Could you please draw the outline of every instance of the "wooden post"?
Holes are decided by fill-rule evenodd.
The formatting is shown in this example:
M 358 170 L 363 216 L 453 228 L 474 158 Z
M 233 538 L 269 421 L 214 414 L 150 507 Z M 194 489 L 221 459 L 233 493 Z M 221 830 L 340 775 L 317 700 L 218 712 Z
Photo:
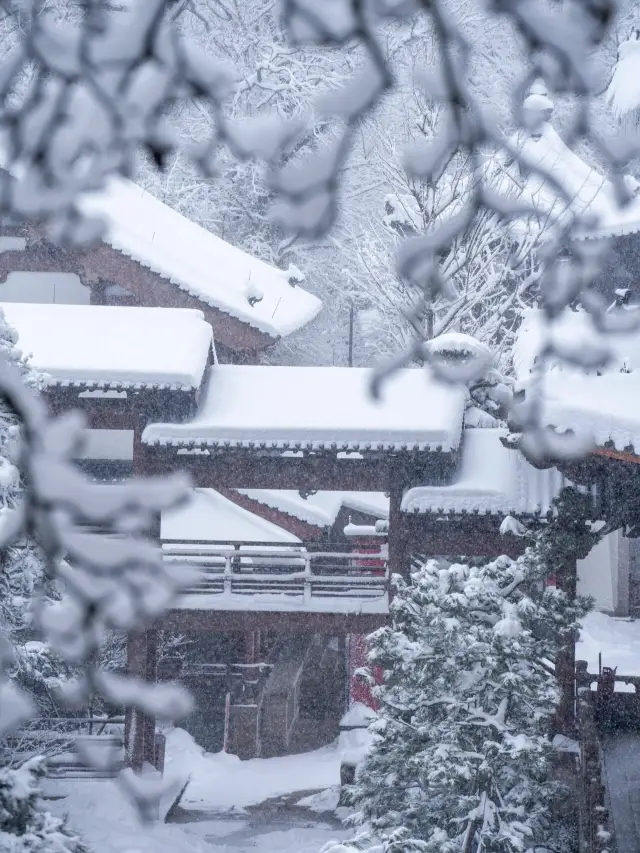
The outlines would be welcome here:
M 132 468 L 134 477 L 143 477 L 146 475 L 145 466 L 145 447 L 142 441 L 142 433 L 144 428 L 144 424 L 139 412 L 135 412 L 133 416 L 134 418 L 134 429 L 132 455 Z
M 157 629 L 148 629 L 145 634 L 146 653 L 145 680 L 151 684 L 155 685 L 157 681 L 157 669 L 159 633 Z M 156 724 L 155 717 L 145 713 L 143 722 L 144 736 L 144 744 L 143 761 L 155 766 L 156 748 L 155 728 Z
M 388 538 L 388 565 L 390 574 L 398 574 L 407 578 L 410 572 L 411 549 L 408 539 L 408 532 L 403 513 L 401 511 L 401 505 L 403 494 L 403 489 L 401 485 L 394 484 L 391 488 L 390 495 L 389 529 Z
M 555 671 L 560 690 L 560 699 L 556 712 L 556 731 L 569 737 L 575 737 L 575 647 L 577 638 L 575 631 L 556 652 Z M 571 601 L 575 600 L 577 583 L 577 559 L 569 559 L 557 570 L 556 581 L 558 588 L 566 594 Z
M 145 762 L 153 764 L 155 760 L 155 718 L 135 708 L 127 708 L 125 714 L 125 751 L 128 765 L 140 772 Z M 151 629 L 139 633 L 129 635 L 127 646 L 127 673 L 131 675 L 152 683 L 156 683 L 157 673 L 158 630 Z
M 127 764 L 135 770 L 141 771 L 144 760 L 144 715 L 139 709 L 128 707 L 125 713 L 125 729 L 124 733 L 125 745 L 125 752 Z M 135 634 L 129 634 L 127 642 L 127 673 L 133 676 L 144 678 L 146 674 L 146 666 L 147 644 L 145 632 Z
M 103 306 L 107 304 L 106 293 L 106 283 L 102 280 L 92 281 L 90 288 L 90 304 L 93 305 Z
M 256 632 L 252 631 L 247 631 L 244 636 L 244 663 L 249 664 L 257 664 L 256 634 Z

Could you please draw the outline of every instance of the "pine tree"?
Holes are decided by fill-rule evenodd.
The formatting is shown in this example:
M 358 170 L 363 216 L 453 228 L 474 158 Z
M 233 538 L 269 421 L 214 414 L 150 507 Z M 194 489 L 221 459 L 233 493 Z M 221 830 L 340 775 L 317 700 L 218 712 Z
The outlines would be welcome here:
M 388 848 L 429 853 L 520 853 L 540 845 L 553 851 L 556 831 L 549 814 L 561 786 L 550 775 L 552 717 L 558 698 L 557 684 L 545 661 L 552 659 L 558 632 L 569 631 L 585 611 L 585 602 L 570 602 L 563 592 L 544 584 L 547 565 L 534 548 L 516 562 L 504 556 L 485 565 L 449 564 L 434 559 L 416 569 L 409 585 L 399 579 L 392 607 L 392 624 L 372 634 L 371 663 L 384 667 L 384 685 L 378 689 L 381 711 L 374 728 L 374 745 L 350 794 L 358 811 L 355 819 Z
M 43 763 L 40 759 L 32 759 L 16 769 L 0 768 L 0 850 L 10 853 L 88 853 L 89 849 L 77 835 L 73 833 L 64 821 L 39 808 L 38 801 L 40 794 L 39 781 L 45 774 Z
M 58 598 L 58 592 L 53 584 L 46 579 L 42 560 L 34 545 L 26 541 L 20 541 L 0 550 L 0 649 L 5 659 L 4 649 L 8 649 L 11 659 L 7 674 L 19 687 L 22 693 L 30 696 L 35 707 L 50 714 L 56 710 L 51 688 L 68 674 L 68 668 L 45 644 L 37 639 L 32 622 L 32 604 L 35 590 L 41 591 L 47 598 Z M 88 849 L 64 822 L 42 809 L 39 803 L 39 781 L 46 771 L 43 759 L 33 758 L 16 767 L 11 741 L 0 739 L 0 850 L 15 853 L 85 853 Z M 16 418 L 0 405 L 0 529 L 19 509 L 24 486 L 16 466 L 20 429 Z M 42 386 L 42 377 L 32 370 L 17 346 L 17 336 L 0 311 L 0 352 L 21 374 L 23 381 L 34 390 Z
M 22 540 L 0 550 L 0 639 L 4 638 L 11 649 L 12 658 L 9 676 L 30 695 L 42 714 L 53 716 L 58 709 L 53 695 L 56 685 L 69 674 L 68 667 L 43 643 L 38 640 L 32 625 L 32 604 L 35 591 L 42 592 L 49 600 L 59 599 L 59 591 L 53 583 L 47 581 L 39 552 L 32 542 Z M 16 418 L 0 404 L 0 531 L 20 506 L 24 484 L 15 463 L 19 445 L 20 429 Z M 18 336 L 0 311 L 0 353 L 21 375 L 23 382 L 32 389 L 39 390 L 43 387 L 44 377 L 32 368 L 18 346 Z

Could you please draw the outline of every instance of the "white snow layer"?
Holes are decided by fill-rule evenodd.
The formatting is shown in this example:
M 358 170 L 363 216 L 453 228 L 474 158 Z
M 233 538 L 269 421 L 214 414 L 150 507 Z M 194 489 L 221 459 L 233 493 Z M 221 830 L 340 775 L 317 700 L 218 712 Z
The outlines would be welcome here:
M 640 229 L 640 198 L 635 198 L 622 209 L 618 203 L 612 183 L 608 179 L 586 163 L 566 145 L 552 125 L 545 121 L 540 135 L 534 137 L 521 130 L 512 137 L 511 143 L 518 152 L 522 161 L 524 174 L 519 182 L 522 193 L 522 200 L 533 206 L 540 216 L 562 221 L 569 216 L 585 219 L 581 235 L 588 238 L 632 233 Z M 533 171 L 531 167 L 541 169 L 557 181 L 569 198 L 569 203 L 559 195 L 555 188 L 541 176 Z M 513 187 L 505 181 L 505 187 L 512 193 Z M 627 182 L 633 183 L 633 179 L 627 178 Z
M 479 512 L 485 514 L 521 514 L 547 513 L 552 507 L 552 502 L 565 482 L 561 474 L 556 469 L 538 470 L 529 464 L 520 452 L 503 447 L 501 440 L 507 433 L 506 429 L 464 429 L 459 469 L 454 482 L 449 485 L 416 487 L 409 489 L 403 497 L 402 508 L 405 512 L 421 513 L 440 512 L 448 513 Z
M 389 518 L 389 498 L 380 492 L 320 491 L 304 499 L 297 490 L 275 490 L 237 489 L 236 491 L 254 501 L 318 527 L 329 527 L 333 525 L 342 506 L 373 516 L 377 519 Z
M 640 371 L 629 373 L 617 373 L 600 376 L 583 376 L 565 373 L 552 373 L 546 378 L 542 416 L 543 422 L 561 432 L 569 430 L 582 434 L 588 433 L 597 447 L 611 442 L 617 451 L 623 451 L 630 448 L 636 452 L 640 452 Z
M 569 344 L 578 351 L 583 346 L 598 345 L 609 349 L 611 354 L 610 363 L 604 368 L 600 368 L 598 372 L 618 372 L 623 368 L 630 370 L 640 368 L 640 331 L 618 332 L 614 334 L 604 334 L 596 329 L 590 315 L 583 310 L 566 310 L 553 322 L 548 321 L 540 309 L 528 309 L 523 312 L 522 322 L 517 334 L 512 355 L 515 374 L 517 379 L 526 379 L 532 372 L 538 354 L 547 340 L 557 340 L 565 346 Z M 568 372 L 567 362 L 548 365 L 548 370 Z M 581 376 L 585 373 L 584 368 L 578 368 L 574 371 Z M 634 313 L 639 309 L 628 309 Z
M 589 372 L 562 364 L 550 365 L 543 382 L 542 418 L 544 423 L 561 431 L 569 430 L 590 435 L 596 445 L 601 446 L 611 441 L 617 450 L 629 448 L 640 449 L 640 337 L 639 331 L 604 336 L 594 330 L 588 315 L 584 311 L 566 312 L 546 331 L 539 312 L 533 310 L 526 312 L 514 349 L 514 366 L 520 385 L 526 392 L 527 382 L 545 334 L 550 334 L 579 352 L 582 346 L 605 345 L 611 350 L 611 363 L 604 368 Z
M 349 837 L 354 831 L 337 828 L 311 815 L 303 824 L 299 822 L 285 830 L 278 815 L 271 820 L 268 813 L 250 822 L 247 808 L 275 797 L 293 795 L 312 790 L 333 791 L 339 786 L 341 751 L 335 744 L 309 753 L 278 758 L 242 761 L 231 755 L 206 753 L 182 728 L 168 731 L 165 767 L 168 775 L 190 775 L 190 782 L 181 801 L 181 808 L 195 812 L 194 820 L 183 823 L 141 824 L 124 794 L 115 781 L 107 779 L 74 779 L 46 780 L 46 794 L 61 798 L 46 803 L 47 808 L 59 816 L 68 815 L 71 827 L 79 831 L 95 853 L 205 853 L 217 847 L 239 853 L 317 853 L 327 842 Z
M 622 119 L 626 114 L 640 107 L 640 40 L 633 38 L 621 43 L 618 49 L 618 58 L 614 68 L 612 77 L 606 92 L 606 98 L 614 114 L 618 119 Z
M 387 593 L 378 596 L 371 595 L 364 587 L 361 595 L 355 594 L 351 596 L 327 595 L 311 595 L 307 601 L 302 594 L 278 593 L 251 594 L 233 593 L 203 593 L 187 594 L 180 597 L 176 606 L 179 610 L 265 612 L 271 613 L 306 612 L 351 615 L 375 615 L 386 616 L 389 611 L 389 601 Z
M 156 386 L 186 389 L 199 388 L 208 361 L 212 340 L 212 330 L 200 310 L 145 307 L 92 306 L 69 304 L 0 303 L 0 308 L 19 336 L 18 346 L 24 355 L 31 355 L 31 364 L 48 375 L 52 385 L 85 385 L 99 387 L 122 384 L 126 387 Z
M 273 337 L 286 336 L 305 325 L 319 313 L 323 304 L 317 297 L 299 287 L 290 285 L 286 273 L 224 241 L 171 208 L 135 183 L 118 177 L 110 180 L 104 192 L 85 196 L 80 205 L 84 213 L 106 220 L 105 241 L 114 248 L 167 279 L 196 298 Z M 250 298 L 259 300 L 251 305 Z
M 160 539 L 187 541 L 192 540 L 209 540 L 213 542 L 265 542 L 284 543 L 301 541 L 295 535 L 239 506 L 213 489 L 195 489 L 188 502 L 176 508 L 164 511 L 161 516 Z
M 598 655 L 602 652 L 602 666 L 617 667 L 618 675 L 640 675 L 640 620 L 631 620 L 613 617 L 593 610 L 583 621 L 579 640 L 576 645 L 576 660 L 586 660 L 588 664 L 588 671 L 593 674 L 598 672 Z
M 248 807 L 272 798 L 300 791 L 326 788 L 338 784 L 339 780 L 341 754 L 336 745 L 331 745 L 312 752 L 278 758 L 241 760 L 235 756 L 222 753 L 206 753 L 185 730 L 177 728 L 168 731 L 165 764 L 168 773 L 188 767 L 192 777 L 180 805 L 186 809 L 242 812 Z
M 238 447 L 260 444 L 283 449 L 298 443 L 304 448 L 315 449 L 335 446 L 339 450 L 408 448 L 424 450 L 440 448 L 447 451 L 457 446 L 460 436 L 466 393 L 465 389 L 439 383 L 423 369 L 399 370 L 384 386 L 381 400 L 374 400 L 369 389 L 373 371 L 364 368 L 220 365 L 213 368 L 197 415 L 191 422 L 178 424 L 150 424 L 144 429 L 143 442 L 150 444 L 184 445 L 193 442 L 202 445 L 227 444 Z

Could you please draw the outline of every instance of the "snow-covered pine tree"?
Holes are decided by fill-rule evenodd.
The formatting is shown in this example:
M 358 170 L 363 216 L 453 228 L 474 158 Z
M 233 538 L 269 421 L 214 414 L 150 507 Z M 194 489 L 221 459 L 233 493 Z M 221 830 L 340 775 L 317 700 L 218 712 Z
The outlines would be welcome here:
M 409 585 L 399 578 L 392 606 L 392 624 L 372 634 L 370 660 L 384 669 L 384 684 L 377 690 L 381 708 L 372 749 L 349 796 L 357 811 L 355 820 L 387 848 L 425 853 L 520 853 L 538 848 L 557 850 L 557 827 L 551 822 L 551 808 L 562 787 L 551 777 L 552 717 L 559 696 L 555 678 L 544 661 L 552 660 L 558 631 L 569 632 L 586 610 L 584 601 L 570 602 L 562 592 L 544 584 L 548 566 L 534 548 L 516 562 L 504 556 L 484 565 L 452 564 L 432 559 L 414 571 Z
M 33 542 L 22 540 L 0 551 L 0 639 L 4 639 L 11 649 L 12 661 L 9 671 L 10 677 L 29 694 L 41 713 L 50 716 L 57 714 L 57 706 L 52 689 L 69 674 L 67 666 L 43 643 L 37 639 L 32 627 L 32 602 L 36 590 L 51 599 L 59 599 L 59 590 L 45 578 L 43 562 Z M 0 404 L 0 526 L 8 522 L 12 515 L 19 508 L 24 485 L 15 464 L 18 450 L 19 428 L 16 417 Z M 38 390 L 42 387 L 44 377 L 32 368 L 20 349 L 17 334 L 0 311 L 0 354 L 20 372 L 23 382 L 32 389 Z
M 42 642 L 36 639 L 30 621 L 35 590 L 49 597 L 58 598 L 55 586 L 46 579 L 43 562 L 34 545 L 22 540 L 0 551 L 0 666 L 9 657 L 8 675 L 18 684 L 23 694 L 29 695 L 35 707 L 50 714 L 57 711 L 51 688 L 68 674 L 68 667 Z M 39 806 L 39 782 L 45 773 L 43 759 L 33 758 L 18 766 L 11 744 L 0 737 L 0 849 L 18 853 L 85 853 L 88 849 L 77 835 L 65 823 Z M 20 431 L 17 420 L 4 406 L 0 406 L 0 525 L 6 524 L 19 508 L 24 485 L 15 464 Z M 43 378 L 31 368 L 17 346 L 17 335 L 0 311 L 0 352 L 20 373 L 25 384 L 33 389 L 39 389 Z
M 14 769 L 0 768 L 0 850 L 12 853 L 89 853 L 89 849 L 77 835 L 71 831 L 66 822 L 39 808 L 38 801 L 40 795 L 39 780 L 44 776 L 44 766 L 41 759 L 34 758 Z

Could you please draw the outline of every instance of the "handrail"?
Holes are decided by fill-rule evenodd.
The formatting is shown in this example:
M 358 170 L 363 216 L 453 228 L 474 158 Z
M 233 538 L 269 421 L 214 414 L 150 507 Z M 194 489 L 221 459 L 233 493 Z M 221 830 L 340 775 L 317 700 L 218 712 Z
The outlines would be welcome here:
M 330 558 L 339 558 L 353 560 L 385 560 L 385 553 L 381 551 L 364 553 L 358 552 L 337 552 L 333 551 L 313 552 L 306 552 L 302 549 L 292 553 L 274 548 L 269 550 L 254 550 L 249 544 L 246 550 L 216 549 L 197 551 L 184 546 L 168 548 L 163 546 L 162 552 L 166 555 L 173 556 L 208 557 L 220 557 L 221 559 L 237 557 L 248 558 L 260 557 L 265 559 L 282 557 L 291 560 L 308 560 L 312 561 Z
M 333 547 L 341 553 L 350 553 L 350 543 L 318 541 L 308 541 L 286 542 L 234 540 L 227 539 L 223 540 L 198 539 L 188 540 L 163 537 L 160 541 L 164 545 L 197 545 L 223 548 L 231 548 L 243 546 L 256 546 L 268 548 L 276 548 L 293 550 L 298 549 L 304 549 L 312 553 L 321 552 L 329 547 Z
M 164 560 L 173 564 L 181 564 L 199 570 L 199 581 L 186 590 L 186 594 L 238 594 L 246 597 L 259 594 L 298 595 L 308 604 L 313 597 L 330 598 L 334 597 L 361 598 L 383 597 L 388 591 L 387 550 L 367 551 L 335 550 L 336 546 L 325 542 L 325 550 L 307 551 L 303 543 L 272 544 L 266 545 L 251 542 L 235 543 L 198 543 L 164 539 L 162 546 Z

